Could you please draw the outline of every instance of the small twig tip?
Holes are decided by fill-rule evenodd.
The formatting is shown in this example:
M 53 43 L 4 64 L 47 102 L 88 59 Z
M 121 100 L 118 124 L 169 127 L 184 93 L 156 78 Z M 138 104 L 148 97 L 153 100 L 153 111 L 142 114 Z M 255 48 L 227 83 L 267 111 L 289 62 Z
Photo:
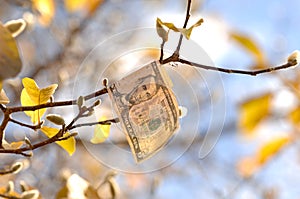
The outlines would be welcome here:
M 293 52 L 288 58 L 288 62 L 289 64 L 294 66 L 299 64 L 300 58 L 300 54 L 299 50 L 297 50 Z

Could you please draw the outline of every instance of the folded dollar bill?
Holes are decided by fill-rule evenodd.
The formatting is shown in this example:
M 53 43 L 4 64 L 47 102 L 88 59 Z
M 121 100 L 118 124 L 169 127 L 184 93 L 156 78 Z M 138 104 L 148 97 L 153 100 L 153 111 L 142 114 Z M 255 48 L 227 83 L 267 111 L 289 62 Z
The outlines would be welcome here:
M 179 111 L 178 104 L 172 89 L 172 83 L 162 65 L 157 60 L 146 65 L 118 81 L 111 84 L 108 88 L 108 92 L 126 135 L 129 144 L 136 162 L 138 163 L 149 158 L 163 148 L 163 147 L 174 134 L 179 127 Z

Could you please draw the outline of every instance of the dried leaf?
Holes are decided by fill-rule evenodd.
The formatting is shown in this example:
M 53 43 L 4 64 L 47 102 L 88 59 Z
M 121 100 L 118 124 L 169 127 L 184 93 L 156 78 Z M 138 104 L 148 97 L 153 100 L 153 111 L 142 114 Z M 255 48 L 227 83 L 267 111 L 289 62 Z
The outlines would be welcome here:
M 33 9 L 34 7 L 40 14 L 39 18 L 38 18 L 41 25 L 46 26 L 48 26 L 52 21 L 55 14 L 55 4 L 54 0 L 32 0 Z
M 6 149 L 17 149 L 21 148 L 21 146 L 25 143 L 23 141 L 13 142 L 9 143 L 5 140 L 3 140 L 3 147 Z
M 0 73 L 0 81 L 10 78 L 12 78 L 16 76 L 21 70 L 22 66 L 22 64 L 17 46 L 17 45 L 15 40 L 7 28 L 4 27 L 0 21 Z
M 3 88 L 2 90 L 0 87 L 0 104 L 8 104 L 10 101 L 5 92 Z
M 24 87 L 21 94 L 21 102 L 23 106 L 32 106 L 46 103 L 48 102 L 55 91 L 57 87 L 57 84 L 53 84 L 45 88 L 41 89 L 38 86 L 33 79 L 29 78 L 23 78 L 22 82 Z M 33 123 L 33 124 L 40 123 L 40 120 L 44 113 L 45 113 L 46 109 L 39 109 L 41 110 L 31 111 L 25 111 L 25 115 L 26 113 L 31 119 Z
M 91 143 L 96 144 L 104 142 L 108 137 L 110 132 L 110 125 L 96 125 L 94 129 L 94 135 L 92 139 L 90 141 Z M 103 116 L 98 120 L 101 121 L 105 121 L 107 118 Z
M 163 26 L 162 21 L 158 18 L 157 17 L 156 24 L 156 29 L 157 33 L 159 36 L 160 37 L 161 37 L 164 42 L 168 41 L 168 34 L 169 32 L 164 29 Z
M 63 148 L 64 150 L 68 152 L 71 157 L 74 152 L 75 152 L 76 148 L 76 142 L 74 137 L 70 137 L 69 139 L 61 141 L 57 141 L 56 144 L 57 144 Z M 41 130 L 46 136 L 50 138 L 56 135 L 60 130 L 60 129 L 48 127 L 47 126 L 43 126 L 41 129 Z M 70 135 L 69 131 L 64 134 L 64 137 L 66 137 Z
M 26 26 L 26 21 L 23 19 L 16 19 L 18 20 L 13 20 L 9 21 L 4 24 L 4 27 L 7 28 L 14 38 L 15 37 L 16 37 L 21 34 L 24 30 Z
M 262 165 L 263 164 L 270 158 L 273 156 L 288 143 L 291 141 L 290 137 L 278 137 L 280 138 L 276 138 L 264 144 L 259 150 L 257 154 L 257 157 L 258 163 Z
M 256 62 L 256 65 L 260 67 L 266 65 L 266 60 L 264 54 L 260 48 L 258 46 L 253 40 L 253 39 L 248 36 L 235 32 L 231 32 L 230 35 L 230 37 L 243 47 L 250 53 L 253 55 Z
M 269 115 L 270 111 L 271 105 L 272 94 L 268 93 L 252 99 L 246 101 L 240 106 L 239 127 L 242 131 L 246 133 L 250 133 L 254 131 L 258 124 Z

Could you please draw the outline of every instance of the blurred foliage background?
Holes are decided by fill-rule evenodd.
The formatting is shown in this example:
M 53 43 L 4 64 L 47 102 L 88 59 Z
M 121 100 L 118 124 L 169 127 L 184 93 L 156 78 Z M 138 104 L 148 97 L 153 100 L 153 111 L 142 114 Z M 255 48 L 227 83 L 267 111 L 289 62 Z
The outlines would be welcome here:
M 102 198 L 112 198 L 113 192 L 118 190 L 118 198 L 240 198 L 255 199 L 299 198 L 300 192 L 296 185 L 300 182 L 299 136 L 300 120 L 300 88 L 299 83 L 300 73 L 298 68 L 286 70 L 254 77 L 229 74 L 221 74 L 225 91 L 226 115 L 223 131 L 218 141 L 210 153 L 199 160 L 199 149 L 204 136 L 200 131 L 193 143 L 186 153 L 170 166 L 154 172 L 141 174 L 123 173 L 111 174 L 111 169 L 104 166 L 90 155 L 82 144 L 78 140 L 76 153 L 71 157 L 55 145 L 47 146 L 34 152 L 34 157 L 27 159 L 13 155 L 1 155 L 1 168 L 18 160 L 25 162 L 25 168 L 19 174 L 0 176 L 0 186 L 5 187 L 10 179 L 17 184 L 24 180 L 28 185 L 39 189 L 43 198 L 53 198 L 61 190 L 61 195 L 67 180 L 72 176 L 72 180 L 77 183 L 82 178 L 86 180 L 82 187 L 88 182 L 96 189 L 103 182 L 110 182 L 102 193 Z M 186 0 L 146 0 L 142 1 L 110 0 L 77 1 L 65 0 L 0 0 L 0 18 L 1 22 L 22 18 L 28 22 L 25 32 L 17 40 L 23 63 L 23 69 L 17 78 L 6 80 L 3 86 L 10 100 L 10 105 L 18 105 L 22 88 L 21 81 L 22 77 L 31 77 L 43 87 L 56 82 L 60 86 L 55 95 L 55 100 L 73 99 L 73 85 L 78 71 L 83 60 L 96 45 L 113 35 L 136 28 L 155 27 L 156 17 L 181 25 L 185 19 Z M 247 69 L 252 70 L 284 63 L 289 54 L 299 47 L 300 39 L 299 12 L 300 2 L 289 0 L 259 1 L 194 0 L 191 21 L 203 16 L 205 23 L 194 30 L 191 39 L 202 47 L 216 64 L 226 68 Z M 40 139 L 37 133 L 9 126 L 7 136 L 11 141 L 25 135 Z M 104 55 L 119 46 L 129 46 L 137 41 L 136 35 L 130 35 L 122 41 L 111 43 Z M 141 62 L 153 59 L 158 59 L 159 55 L 156 51 L 148 51 L 141 56 Z M 68 118 L 73 116 L 68 108 L 60 108 L 61 114 Z M 95 73 L 101 66 L 101 61 L 91 66 L 88 72 Z M 81 83 L 87 88 L 94 83 L 92 79 Z M 201 106 L 205 107 L 208 102 L 201 101 Z M 25 121 L 31 121 L 24 116 L 19 115 Z M 157 49 L 161 43 L 156 43 Z M 192 125 L 193 121 L 186 121 Z M 113 182 L 106 179 L 113 178 Z

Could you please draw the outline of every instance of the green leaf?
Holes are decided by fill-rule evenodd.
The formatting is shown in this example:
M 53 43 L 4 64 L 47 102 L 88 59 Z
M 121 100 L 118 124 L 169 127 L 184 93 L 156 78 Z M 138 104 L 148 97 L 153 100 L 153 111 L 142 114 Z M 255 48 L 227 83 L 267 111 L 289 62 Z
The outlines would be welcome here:
M 96 144 L 104 142 L 108 137 L 110 132 L 110 125 L 102 125 L 98 124 L 100 125 L 96 125 L 94 129 L 94 135 L 92 139 L 90 141 L 91 143 Z M 106 120 L 106 116 L 105 118 L 104 116 L 100 118 L 99 121 L 102 121 Z
M 57 87 L 57 84 L 53 84 L 45 88 L 41 89 L 38 86 L 34 80 L 30 78 L 23 78 L 22 82 L 24 87 L 21 94 L 21 102 L 23 106 L 31 106 L 43 104 L 48 102 L 55 91 Z M 38 109 L 40 110 L 30 111 L 25 111 L 25 114 L 29 116 L 34 124 L 39 123 L 40 123 L 40 120 L 44 113 L 45 113 L 46 109 Z
M 46 116 L 46 119 L 57 125 L 64 125 L 65 123 L 64 119 L 59 115 L 54 114 L 50 114 Z
M 74 137 L 70 137 L 70 138 L 66 140 L 58 141 L 55 143 L 57 144 L 61 147 L 66 151 L 67 151 L 70 156 L 75 152 L 76 148 L 76 142 Z M 56 135 L 60 130 L 60 129 L 44 126 L 41 129 L 41 130 L 46 136 L 50 138 Z M 70 135 L 69 131 L 64 134 L 64 137 L 66 137 Z
M 0 21 L 0 81 L 17 76 L 21 70 L 22 68 L 22 63 L 17 46 L 15 39 L 13 37 L 7 28 L 4 27 Z
M 4 24 L 4 27 L 7 28 L 14 38 L 21 34 L 25 29 L 26 25 L 26 21 L 22 19 L 16 19 L 18 20 L 13 20 L 9 21 Z
M 84 101 L 85 101 L 83 96 L 79 96 L 77 100 L 77 104 L 80 109 L 83 105 L 84 103 Z

